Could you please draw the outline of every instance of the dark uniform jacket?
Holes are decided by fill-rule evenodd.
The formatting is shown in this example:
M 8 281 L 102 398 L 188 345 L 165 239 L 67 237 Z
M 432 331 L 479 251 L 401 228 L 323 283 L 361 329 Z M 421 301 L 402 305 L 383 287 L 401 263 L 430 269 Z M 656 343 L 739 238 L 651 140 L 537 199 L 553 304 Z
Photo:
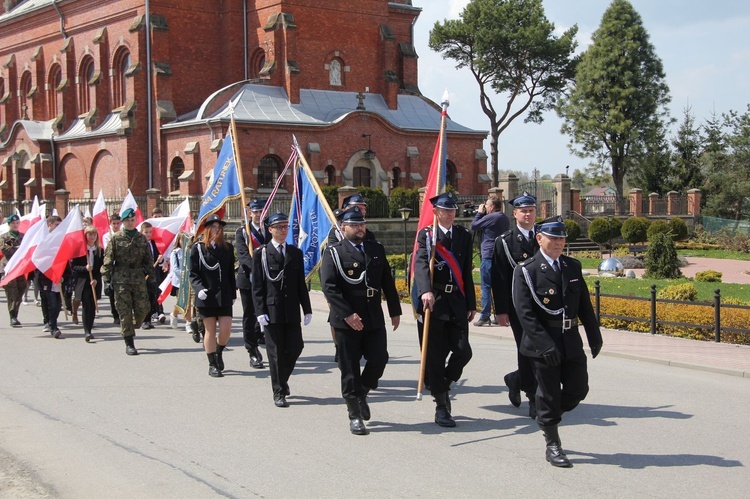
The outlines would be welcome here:
M 231 307 L 236 297 L 236 285 L 234 269 L 234 247 L 228 242 L 226 248 L 208 246 L 203 242 L 199 242 L 192 245 L 190 256 L 190 266 L 189 281 L 195 293 L 195 306 L 200 308 L 211 307 Z M 201 300 L 198 296 L 200 289 L 205 289 L 208 295 L 205 300 Z M 204 258 L 202 263 L 200 254 Z
M 253 269 L 253 258 L 250 253 L 248 243 L 251 243 L 251 239 L 247 234 L 244 227 L 239 227 L 235 233 L 235 245 L 238 263 L 239 263 L 236 279 L 237 289 L 251 290 L 251 276 Z M 266 230 L 264 235 L 259 232 L 249 223 L 250 230 L 253 235 L 261 244 L 265 244 L 271 240 L 271 234 Z
M 72 259 L 70 262 L 70 267 L 72 271 L 72 276 L 76 281 L 73 299 L 81 301 L 84 287 L 90 287 L 91 276 L 97 282 L 94 294 L 97 300 L 101 298 L 102 285 L 101 272 L 101 267 L 103 263 L 104 251 L 102 248 L 96 248 L 93 254 L 94 256 L 92 266 L 91 274 L 86 270 L 89 254 L 87 249 L 86 255 Z
M 283 260 L 273 243 L 270 242 L 256 250 L 253 260 L 253 303 L 257 316 L 268 315 L 270 324 L 299 324 L 301 320 L 300 309 L 300 304 L 304 314 L 312 314 L 312 309 L 305 279 L 305 272 L 302 251 L 294 246 L 286 244 Z M 265 249 L 268 277 L 263 264 L 263 253 Z M 284 274 L 282 278 L 274 282 L 267 278 L 276 279 L 283 269 Z
M 582 340 L 576 325 L 567 331 L 562 328 L 563 314 L 553 315 L 546 311 L 564 309 L 565 319 L 571 319 L 573 324 L 580 323 L 585 327 L 589 345 L 593 350 L 602 346 L 602 337 L 579 261 L 563 255 L 559 257 L 561 275 L 554 271 L 542 254 L 538 251 L 535 256 L 518 265 L 514 272 L 513 301 L 518 318 L 523 328 L 523 336 L 519 350 L 526 356 L 538 358 L 555 348 L 566 358 L 573 358 L 584 355 Z M 523 273 L 527 271 L 530 285 Z
M 142 233 L 136 232 L 135 236 L 131 237 L 123 229 L 113 234 L 105 250 L 104 261 L 102 268 L 102 279 L 112 284 L 124 284 L 131 285 L 144 283 L 144 272 L 149 282 L 155 283 L 155 277 L 152 259 L 148 247 L 148 241 Z
M 324 294 L 330 305 L 329 323 L 335 328 L 348 329 L 345 319 L 356 312 L 362 320 L 365 330 L 374 330 L 384 327 L 385 323 L 381 302 L 381 292 L 385 295 L 390 317 L 400 316 L 402 313 L 399 298 L 383 246 L 377 242 L 365 239 L 362 244 L 364 252 L 360 252 L 347 239 L 326 248 L 321 265 L 321 283 Z M 357 284 L 349 282 L 342 276 L 341 271 L 348 278 L 357 280 L 366 272 L 364 280 Z M 334 258 L 336 254 L 341 265 L 340 271 Z
M 452 316 L 459 319 L 466 319 L 468 310 L 476 310 L 476 297 L 472 273 L 473 268 L 472 257 L 472 239 L 470 233 L 463 226 L 453 225 L 451 251 L 455 257 L 463 277 L 465 297 L 459 291 L 448 267 L 436 254 L 434 276 L 432 286 L 430 282 L 428 243 L 431 246 L 431 227 L 423 228 L 418 235 L 418 247 L 414 265 L 415 282 L 419 298 L 424 293 L 432 291 L 435 296 L 435 301 L 432 313 L 434 317 L 440 320 L 449 320 Z M 440 228 L 437 228 L 438 234 L 438 241 L 444 241 L 445 236 Z M 417 302 L 417 313 L 423 314 L 421 298 Z
M 532 230 L 531 237 L 528 242 L 517 226 L 504 233 L 495 240 L 492 260 L 491 275 L 492 290 L 496 314 L 510 314 L 512 310 L 512 284 L 514 267 L 536 254 L 539 248 L 538 244 Z

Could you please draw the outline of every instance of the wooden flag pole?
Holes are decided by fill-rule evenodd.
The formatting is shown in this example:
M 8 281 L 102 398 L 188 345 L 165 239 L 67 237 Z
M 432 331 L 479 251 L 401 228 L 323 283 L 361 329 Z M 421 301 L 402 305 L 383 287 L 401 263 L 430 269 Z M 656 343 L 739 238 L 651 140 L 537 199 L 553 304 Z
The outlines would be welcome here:
M 245 212 L 246 202 L 242 170 L 238 150 L 236 124 L 234 116 L 234 108 L 230 103 L 231 121 L 231 125 L 230 134 L 232 138 L 232 144 L 234 157 L 241 197 L 241 208 L 243 212 L 244 226 L 248 239 L 248 250 L 251 257 L 252 257 L 254 252 L 250 233 L 248 220 Z

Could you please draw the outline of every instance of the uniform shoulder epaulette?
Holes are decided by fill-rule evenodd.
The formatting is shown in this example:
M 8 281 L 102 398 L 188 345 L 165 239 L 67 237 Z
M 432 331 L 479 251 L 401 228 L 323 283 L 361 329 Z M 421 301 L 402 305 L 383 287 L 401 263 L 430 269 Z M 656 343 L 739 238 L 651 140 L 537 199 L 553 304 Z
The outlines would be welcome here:
M 520 263 L 520 264 L 518 265 L 525 266 L 535 261 L 535 257 L 533 256 Z
M 454 230 L 458 229 L 459 230 L 464 232 L 468 234 L 469 232 L 469 230 L 463 226 L 461 225 L 454 225 Z
M 514 230 L 510 229 L 508 230 L 499 236 L 500 237 L 504 239 L 508 239 L 513 233 L 513 231 Z

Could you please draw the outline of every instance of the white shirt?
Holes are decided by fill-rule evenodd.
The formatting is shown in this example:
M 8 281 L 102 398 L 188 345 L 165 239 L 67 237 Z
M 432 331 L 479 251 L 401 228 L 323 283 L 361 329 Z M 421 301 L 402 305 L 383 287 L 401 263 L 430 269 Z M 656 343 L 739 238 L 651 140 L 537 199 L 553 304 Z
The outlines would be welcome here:
M 540 252 L 552 268 L 555 269 L 555 265 L 552 264 L 557 260 L 552 259 L 549 255 L 548 255 L 540 248 Z M 561 266 L 558 259 L 557 262 L 558 269 L 561 269 Z

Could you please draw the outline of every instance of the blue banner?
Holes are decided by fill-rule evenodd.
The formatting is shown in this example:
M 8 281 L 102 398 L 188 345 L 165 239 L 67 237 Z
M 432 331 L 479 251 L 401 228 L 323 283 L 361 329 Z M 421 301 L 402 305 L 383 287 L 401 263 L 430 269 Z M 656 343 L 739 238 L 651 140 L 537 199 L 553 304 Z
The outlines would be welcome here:
M 232 136 L 231 131 L 226 137 L 216 163 L 213 170 L 209 185 L 202 199 L 198 217 L 196 223 L 196 227 L 201 227 L 207 217 L 212 214 L 220 211 L 229 200 L 241 197 L 241 191 L 237 168 L 237 164 L 234 153 Z M 222 216 L 223 212 L 218 214 Z
M 293 198 L 289 220 L 290 228 L 286 244 L 293 244 L 303 251 L 306 280 L 310 278 L 311 274 L 316 270 L 322 257 L 322 251 L 333 223 L 327 214 L 330 210 L 324 197 L 318 196 L 308 177 L 301 169 L 305 167 L 301 165 L 296 171 L 295 188 L 295 194 Z

